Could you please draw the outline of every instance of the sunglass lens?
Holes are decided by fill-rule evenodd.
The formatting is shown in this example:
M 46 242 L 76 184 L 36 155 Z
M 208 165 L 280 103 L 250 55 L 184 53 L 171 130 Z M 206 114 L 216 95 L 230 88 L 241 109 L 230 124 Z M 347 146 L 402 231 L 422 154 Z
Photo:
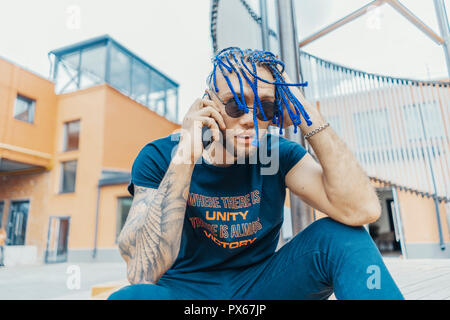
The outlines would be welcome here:
M 262 113 L 258 110 L 257 116 L 258 118 L 259 119 L 263 121 L 267 120 L 272 120 L 273 117 L 275 112 L 275 105 L 273 102 L 269 101 L 262 101 L 261 104 L 262 109 L 266 118 L 265 120 L 264 117 Z
M 239 107 L 235 101 L 234 100 L 234 99 L 225 104 L 225 110 L 226 112 L 230 117 L 237 118 L 241 117 L 245 112 L 239 108 Z
M 274 102 L 268 101 L 262 101 L 261 104 L 266 119 L 264 119 L 264 115 L 260 112 L 259 108 L 257 108 L 257 118 L 262 121 L 267 121 L 272 120 L 276 110 L 276 106 Z M 239 108 L 239 107 L 234 99 L 233 99 L 226 103 L 225 106 L 225 110 L 227 114 L 231 117 L 235 118 L 239 118 L 245 114 L 245 113 L 246 112 Z

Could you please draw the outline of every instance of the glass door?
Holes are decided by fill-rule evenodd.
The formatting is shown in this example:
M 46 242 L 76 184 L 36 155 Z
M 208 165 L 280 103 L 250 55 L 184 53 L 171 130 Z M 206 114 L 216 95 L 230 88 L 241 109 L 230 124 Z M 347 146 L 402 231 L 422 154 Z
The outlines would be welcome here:
M 68 254 L 68 240 L 70 221 L 70 217 L 51 216 L 49 219 L 49 224 L 47 246 L 45 256 L 45 262 L 47 263 L 66 262 Z
M 13 201 L 11 203 L 9 216 L 7 226 L 7 234 L 6 245 L 25 245 L 26 230 L 29 207 L 29 201 Z

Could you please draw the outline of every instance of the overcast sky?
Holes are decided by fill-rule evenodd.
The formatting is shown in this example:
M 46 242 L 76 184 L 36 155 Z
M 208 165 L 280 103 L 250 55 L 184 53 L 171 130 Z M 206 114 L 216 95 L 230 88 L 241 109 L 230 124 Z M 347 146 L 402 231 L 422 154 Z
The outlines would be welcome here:
M 205 86 L 205 79 L 210 70 L 211 47 L 210 26 L 210 0 L 119 0 L 13 0 L 0 2 L 0 55 L 47 78 L 49 68 L 48 51 L 106 33 L 180 84 L 179 101 L 181 119 L 193 100 L 201 96 Z M 366 71 L 394 76 L 422 79 L 435 79 L 447 76 L 443 50 L 388 6 L 384 5 L 370 16 L 365 16 L 303 48 L 310 53 L 341 64 Z M 369 2 L 368 0 L 295 0 L 299 40 L 303 38 Z M 438 33 L 438 29 L 432 0 L 401 0 L 406 6 Z M 78 23 L 70 20 L 76 10 L 80 11 Z M 445 0 L 448 12 L 450 0 Z M 248 1 L 257 4 L 258 0 Z

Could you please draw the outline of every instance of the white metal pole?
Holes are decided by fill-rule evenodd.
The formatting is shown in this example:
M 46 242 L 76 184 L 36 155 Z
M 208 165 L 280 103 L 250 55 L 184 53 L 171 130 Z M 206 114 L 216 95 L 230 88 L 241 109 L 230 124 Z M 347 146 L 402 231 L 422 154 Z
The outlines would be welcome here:
M 269 32 L 268 24 L 267 9 L 267 0 L 259 0 L 260 13 L 261 21 L 261 31 L 262 49 L 266 51 L 270 51 Z
M 444 0 L 434 0 L 434 5 L 438 22 L 439 27 L 441 36 L 444 40 L 443 44 L 444 52 L 446 60 L 448 75 L 450 79 L 450 29 L 449 25 L 448 18 L 445 7 Z
M 299 62 L 298 41 L 296 31 L 295 17 L 293 0 L 277 0 L 277 14 L 279 35 L 278 33 L 280 52 L 281 58 L 285 64 L 287 72 L 292 79 L 292 81 L 298 82 L 302 81 L 301 72 Z M 309 206 L 304 203 L 294 194 L 290 191 L 290 200 L 292 221 L 293 233 L 294 236 L 312 222 Z M 298 130 L 297 137 L 295 134 L 291 134 L 290 130 L 286 129 L 286 138 L 290 140 L 299 142 L 303 146 L 305 146 L 304 139 L 301 130 Z

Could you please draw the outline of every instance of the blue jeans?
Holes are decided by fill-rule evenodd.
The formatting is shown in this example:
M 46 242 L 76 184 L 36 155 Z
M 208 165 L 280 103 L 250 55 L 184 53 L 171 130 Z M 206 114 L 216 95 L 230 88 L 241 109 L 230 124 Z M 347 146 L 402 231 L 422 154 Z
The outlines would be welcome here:
M 313 223 L 297 235 L 280 249 L 264 261 L 246 268 L 237 270 L 217 271 L 205 273 L 185 274 L 181 277 L 164 277 L 156 284 L 139 284 L 127 286 L 113 293 L 108 299 L 113 300 L 154 300 L 183 299 L 194 300 L 198 299 L 245 300 L 269 300 L 326 299 L 334 292 L 337 299 L 360 300 L 385 299 L 392 300 L 405 299 L 389 273 L 375 244 L 364 227 L 353 227 L 345 225 L 328 218 L 322 218 Z

